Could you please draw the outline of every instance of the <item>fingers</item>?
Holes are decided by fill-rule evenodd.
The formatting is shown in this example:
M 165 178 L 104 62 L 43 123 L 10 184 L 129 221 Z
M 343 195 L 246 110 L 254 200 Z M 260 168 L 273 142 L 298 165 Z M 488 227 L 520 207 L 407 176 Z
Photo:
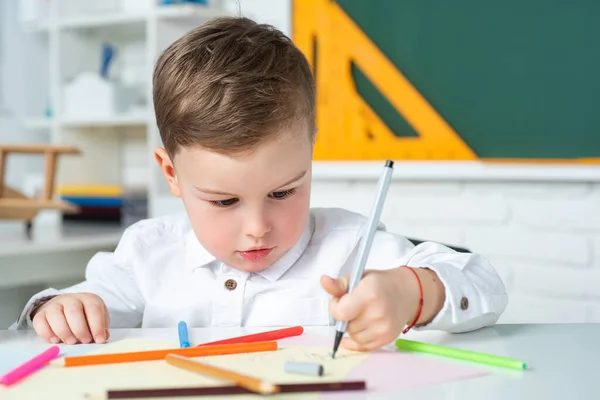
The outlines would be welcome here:
M 93 297 L 83 301 L 83 306 L 88 326 L 89 324 L 89 331 L 93 337 L 93 340 L 97 343 L 103 343 L 108 339 L 107 320 L 108 314 L 103 303 Z M 91 335 L 90 340 L 91 342 Z
M 82 302 L 78 299 L 74 299 L 64 303 L 63 305 L 65 317 L 71 331 L 79 342 L 86 344 L 92 342 L 92 337 L 88 327 L 88 322 L 84 310 Z
M 355 351 L 372 351 L 380 348 L 381 346 L 377 340 L 373 340 L 368 342 L 362 343 L 358 343 L 351 338 L 343 338 L 341 345 L 342 347 L 348 350 Z
M 351 335 L 353 335 L 364 330 L 370 328 L 368 327 L 374 323 L 368 313 L 364 313 L 355 319 L 350 321 L 347 326 L 346 332 Z
M 42 312 L 38 312 L 35 316 L 32 322 L 34 329 L 38 335 L 47 341 L 54 344 L 58 344 L 61 340 L 55 335 L 53 331 L 50 327 L 46 318 L 46 312 L 44 311 Z
M 367 328 L 361 331 L 350 334 L 350 337 L 348 339 L 355 343 L 357 345 L 363 347 L 368 347 L 369 344 L 380 341 L 381 337 L 377 333 L 376 331 Z
M 359 288 L 358 288 L 352 292 L 347 294 L 340 298 L 333 298 L 329 305 L 330 314 L 337 320 L 342 321 L 350 321 L 355 319 L 362 314 L 369 303 L 372 296 Z
M 370 351 L 378 349 L 386 345 L 396 338 L 384 329 L 385 323 L 379 323 L 375 322 L 364 325 L 364 329 L 351 332 L 349 332 L 350 337 L 346 338 L 346 343 L 342 344 L 345 348 L 356 351 Z
M 63 342 L 67 344 L 75 344 L 77 341 L 77 339 L 71 330 L 68 324 L 64 314 L 63 307 L 61 304 L 56 304 L 46 310 L 46 319 L 50 327 L 57 337 Z M 83 318 L 83 313 L 81 313 L 81 317 Z
M 103 302 L 104 307 L 105 323 L 104 334 L 105 332 L 105 338 L 107 341 L 110 337 L 110 329 L 109 331 L 110 323 L 110 315 L 108 309 L 104 303 Z
M 346 343 L 343 347 L 356 351 L 369 351 L 380 347 L 386 343 L 382 343 L 383 336 L 378 322 L 373 320 L 365 313 L 358 318 L 350 322 L 346 330 L 350 337 L 345 339 Z
M 67 294 L 58 296 L 49 301 L 40 308 L 34 316 L 32 323 L 37 334 L 52 343 L 59 343 L 74 344 L 78 342 L 87 343 L 94 341 L 98 343 L 104 343 L 110 336 L 108 329 L 111 321 L 107 307 L 99 296 L 89 293 L 80 293 L 78 294 Z
M 345 277 L 336 279 L 326 276 L 322 276 L 320 282 L 325 291 L 329 294 L 336 298 L 342 297 L 344 295 L 348 292 L 348 277 Z
M 348 321 L 346 332 L 351 336 L 345 339 L 343 346 L 349 350 L 366 351 L 377 349 L 393 341 L 400 333 L 406 320 L 404 311 L 405 307 L 392 282 L 392 275 L 381 273 L 371 273 L 363 278 L 353 291 L 342 296 L 331 300 L 329 308 L 330 313 L 337 321 Z M 328 282 L 322 279 L 323 288 L 333 288 L 336 282 Z
M 347 331 L 349 335 L 349 343 L 347 343 L 349 349 L 360 351 L 377 349 L 390 343 L 396 339 L 398 335 L 399 329 L 390 322 L 389 319 L 382 318 L 376 319 L 371 318 L 364 313 L 359 319 L 349 322 Z

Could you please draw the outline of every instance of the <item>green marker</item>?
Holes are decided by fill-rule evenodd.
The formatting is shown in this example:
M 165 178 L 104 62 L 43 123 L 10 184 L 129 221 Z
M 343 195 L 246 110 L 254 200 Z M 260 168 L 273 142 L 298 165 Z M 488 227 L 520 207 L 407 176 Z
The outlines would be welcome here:
M 521 370 L 527 368 L 526 364 L 521 361 L 515 359 L 460 349 L 452 348 L 439 345 L 425 343 L 403 339 L 397 339 L 395 344 L 398 349 L 409 351 L 426 353 L 458 359 L 494 366 Z

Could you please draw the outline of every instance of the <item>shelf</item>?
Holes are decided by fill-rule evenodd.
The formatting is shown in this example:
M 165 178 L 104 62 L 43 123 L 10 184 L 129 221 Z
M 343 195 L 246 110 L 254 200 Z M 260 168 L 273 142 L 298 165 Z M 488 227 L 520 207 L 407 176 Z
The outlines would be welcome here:
M 152 17 L 153 13 L 149 12 L 131 13 L 108 12 L 106 13 L 84 14 L 79 16 L 67 17 L 56 20 L 56 26 L 60 29 L 73 29 L 101 27 L 109 27 L 117 25 L 136 24 L 144 23 L 147 19 Z M 157 19 L 164 20 L 193 19 L 210 19 L 216 17 L 228 15 L 227 11 L 221 8 L 197 6 L 186 4 L 181 5 L 161 6 L 156 8 L 155 15 Z M 50 20 L 40 20 L 24 23 L 22 26 L 25 32 L 31 33 L 48 31 L 54 23 Z
M 0 260 L 4 257 L 30 255 L 44 253 L 67 252 L 91 248 L 112 247 L 116 247 L 122 235 L 124 228 L 120 226 L 105 226 L 89 224 L 71 225 L 67 225 L 63 228 L 55 227 L 34 227 L 33 240 L 27 240 L 22 229 L 13 228 L 13 229 L 8 228 L 0 229 Z
M 23 125 L 25 129 L 33 130 L 37 130 L 50 129 L 52 126 L 53 121 L 49 118 L 37 117 L 39 118 L 29 118 L 25 119 Z
M 44 33 L 48 32 L 50 28 L 50 24 L 49 20 L 36 20 L 32 21 L 24 22 L 21 25 L 23 32 L 28 33 Z
M 78 28 L 87 28 L 120 25 L 145 22 L 146 18 L 145 14 L 108 13 L 104 14 L 99 13 L 94 15 L 85 15 L 74 17 L 65 18 L 58 21 L 58 27 L 63 29 Z
M 114 127 L 147 126 L 148 122 L 148 116 L 145 114 L 135 114 L 133 115 L 117 115 L 109 117 L 91 118 L 61 118 L 59 121 L 60 126 L 65 127 L 70 127 L 75 128 L 79 127 L 83 128 L 87 127 L 91 128 Z

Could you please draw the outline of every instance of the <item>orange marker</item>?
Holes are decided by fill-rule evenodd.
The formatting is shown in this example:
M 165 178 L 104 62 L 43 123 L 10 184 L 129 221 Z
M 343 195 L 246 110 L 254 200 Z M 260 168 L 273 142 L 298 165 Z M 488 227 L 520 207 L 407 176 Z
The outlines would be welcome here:
M 283 339 L 289 337 L 298 336 L 303 334 L 304 330 L 302 326 L 293 327 L 253 334 L 221 340 L 202 344 L 197 346 L 197 347 L 213 345 L 248 343 L 266 341 L 273 341 Z
M 182 348 L 148 351 L 120 353 L 67 357 L 52 361 L 51 365 L 68 367 L 107 364 L 137 362 L 145 361 L 164 360 L 168 354 L 175 354 L 187 357 L 195 357 L 219 355 L 247 353 L 278 350 L 277 342 L 266 342 L 222 345 L 188 348 Z

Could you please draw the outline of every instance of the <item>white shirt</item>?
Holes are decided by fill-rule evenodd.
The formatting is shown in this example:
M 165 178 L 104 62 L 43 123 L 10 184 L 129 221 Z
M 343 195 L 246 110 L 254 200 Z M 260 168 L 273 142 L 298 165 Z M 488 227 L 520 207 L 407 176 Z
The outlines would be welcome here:
M 322 274 L 336 277 L 350 274 L 361 234 L 367 221 L 364 216 L 340 209 L 312 209 L 307 226 L 299 241 L 273 265 L 260 273 L 247 273 L 231 268 L 213 257 L 198 241 L 186 215 L 177 215 L 141 221 L 127 228 L 114 253 L 97 253 L 86 267 L 86 281 L 63 290 L 48 289 L 34 296 L 28 303 L 12 329 L 31 327 L 30 312 L 36 300 L 63 293 L 90 292 L 97 294 L 104 300 L 110 313 L 112 328 L 132 328 L 140 325 L 144 328 L 171 327 L 184 319 L 190 327 L 288 326 L 292 325 L 325 326 L 335 323 L 328 313 L 329 296 L 320 285 L 319 280 Z M 507 295 L 503 282 L 493 267 L 480 255 L 459 253 L 439 244 L 428 242 L 415 246 L 405 238 L 385 231 L 381 225 L 374 238 L 366 269 L 390 269 L 404 265 L 429 268 L 436 272 L 446 289 L 445 304 L 431 323 L 420 329 L 437 329 L 455 332 L 472 330 L 495 323 L 506 307 Z

